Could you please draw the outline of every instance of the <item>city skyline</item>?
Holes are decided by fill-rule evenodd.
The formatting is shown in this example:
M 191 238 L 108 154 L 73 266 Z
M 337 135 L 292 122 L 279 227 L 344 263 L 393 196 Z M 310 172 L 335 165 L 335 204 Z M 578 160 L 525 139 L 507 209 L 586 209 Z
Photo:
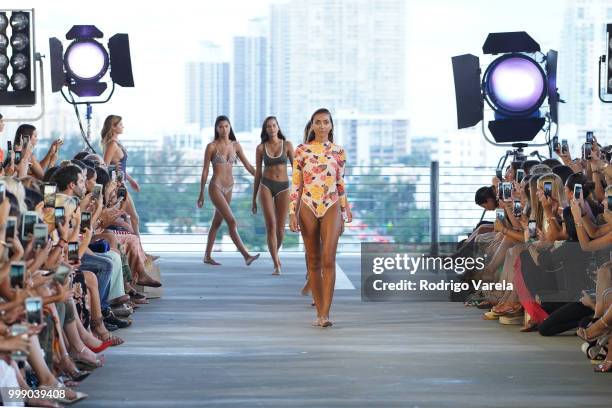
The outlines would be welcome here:
M 250 20 L 269 16 L 274 5 L 288 3 L 275 1 L 240 2 L 231 0 L 222 4 L 194 5 L 185 10 L 186 2 L 177 1 L 178 7 L 169 10 L 162 8 L 143 9 L 135 5 L 110 1 L 109 8 L 120 8 L 124 13 L 108 14 L 92 10 L 83 10 L 80 20 L 73 23 L 95 23 L 109 36 L 116 32 L 129 32 L 134 63 L 136 87 L 132 89 L 120 89 L 108 104 L 94 107 L 94 116 L 104 116 L 109 113 L 120 113 L 126 120 L 126 135 L 133 139 L 180 132 L 185 126 L 184 100 L 185 63 L 194 58 L 202 40 L 219 44 L 224 58 L 232 60 L 232 42 L 235 37 L 250 35 Z M 468 52 L 478 55 L 487 32 L 494 31 L 527 30 L 541 45 L 543 49 L 553 48 L 560 51 L 560 61 L 564 59 L 563 30 L 567 23 L 566 10 L 576 3 L 537 2 L 517 1 L 512 6 L 498 1 L 493 8 L 490 2 L 476 0 L 463 2 L 459 6 L 456 2 L 440 0 L 432 2 L 406 2 L 406 82 L 404 94 L 407 116 L 410 121 L 411 137 L 455 132 L 456 127 L 450 56 Z M 6 8 L 31 6 L 36 9 L 37 48 L 46 54 L 48 36 L 61 36 L 70 27 L 62 17 L 67 9 L 79 3 L 72 1 L 58 2 L 52 6 L 41 1 L 33 1 L 26 4 L 12 0 L 6 0 Z M 565 67 L 560 65 L 560 92 L 569 103 L 561 108 L 561 124 L 565 121 L 564 110 L 576 102 L 568 99 L 563 74 Z M 48 106 L 58 105 L 70 115 L 70 107 L 56 95 L 47 95 Z M 586 7 L 596 7 L 600 4 L 609 5 L 610 1 L 583 1 Z M 142 15 L 141 21 L 134 21 L 129 15 Z M 156 27 L 165 34 L 152 37 Z M 594 28 L 595 38 L 604 35 Z M 584 88 L 594 89 L 594 84 L 584 84 Z M 586 61 L 586 66 L 595 65 L 596 61 Z M 195 20 L 201 21 L 197 28 L 191 23 Z M 73 123 L 74 132 L 78 130 L 76 118 Z M 602 121 L 604 117 L 598 114 L 595 120 Z M 305 119 L 312 112 L 304 112 Z M 594 123 L 592 127 L 599 127 L 601 123 Z M 474 142 L 483 143 L 481 137 Z M 596 48 L 592 54 L 600 54 Z M 523 12 L 528 5 L 529 13 Z M 156 46 L 150 45 L 153 38 Z

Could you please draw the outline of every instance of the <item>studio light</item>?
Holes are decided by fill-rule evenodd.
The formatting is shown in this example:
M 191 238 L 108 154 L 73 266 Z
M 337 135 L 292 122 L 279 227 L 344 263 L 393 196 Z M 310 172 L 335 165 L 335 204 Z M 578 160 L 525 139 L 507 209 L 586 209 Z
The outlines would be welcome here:
M 103 80 L 110 68 L 110 79 L 112 83 L 112 90 L 105 101 L 97 101 L 89 100 L 82 103 L 86 104 L 106 102 L 112 95 L 115 84 L 125 87 L 134 87 L 129 47 L 129 40 L 127 34 L 117 34 L 111 37 L 108 42 L 108 49 L 97 39 L 104 38 L 103 33 L 93 25 L 74 25 L 66 35 L 66 40 L 73 40 L 67 47 L 64 53 L 61 41 L 54 37 L 49 40 L 53 92 L 61 91 L 64 86 L 71 92 L 82 98 L 96 97 L 100 96 L 106 91 L 108 84 Z M 63 95 L 68 102 L 73 102 Z
M 605 54 L 601 55 L 599 59 L 599 74 L 598 72 L 599 84 L 598 94 L 600 100 L 605 103 L 612 103 L 612 100 L 603 98 L 606 96 L 612 96 L 612 28 L 612 24 L 606 24 L 606 47 Z M 602 88 L 601 77 L 602 65 L 607 66 L 603 69 L 606 71 L 605 84 Z
M 490 33 L 483 45 L 483 53 L 494 55 L 503 54 L 489 64 L 481 78 L 480 58 L 470 54 L 455 56 L 452 60 L 455 88 L 458 125 L 460 129 L 473 126 L 484 120 L 484 101 L 494 112 L 494 119 L 488 122 L 488 128 L 496 143 L 517 142 L 530 142 L 543 128 L 547 121 L 558 123 L 558 109 L 559 97 L 556 86 L 557 51 L 551 50 L 545 55 L 540 50 L 540 46 L 525 32 Z M 548 110 L 541 107 L 548 96 Z
M 34 48 L 34 18 L 33 10 L 0 10 L 0 105 L 7 106 L 33 106 L 36 102 L 36 86 L 35 65 L 36 56 Z

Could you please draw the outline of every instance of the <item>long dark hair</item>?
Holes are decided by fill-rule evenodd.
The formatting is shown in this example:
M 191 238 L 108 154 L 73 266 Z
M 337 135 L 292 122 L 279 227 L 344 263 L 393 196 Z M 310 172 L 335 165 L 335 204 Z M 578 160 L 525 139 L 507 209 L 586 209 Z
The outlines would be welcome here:
M 224 115 L 221 115 L 216 118 L 214 126 L 214 140 L 217 140 L 220 136 L 217 130 L 217 127 L 220 122 L 225 121 L 230 125 L 230 129 L 229 138 L 230 140 L 235 141 L 237 140 L 234 134 L 233 129 L 231 125 L 231 123 L 228 117 Z
M 309 132 L 310 134 L 311 121 L 309 120 L 306 124 L 304 129 L 303 142 L 303 143 L 307 143 L 308 142 Z
M 19 145 L 21 137 L 24 136 L 31 138 L 33 134 L 36 129 L 35 126 L 28 124 L 22 124 L 17 128 L 14 139 L 14 145 Z
M 274 116 L 267 116 L 263 122 L 261 133 L 261 142 L 262 144 L 268 141 L 270 137 L 267 133 L 266 129 L 268 121 L 272 120 L 276 121 L 278 128 L 278 133 L 277 135 L 279 139 L 286 140 L 286 139 L 281 130 L 276 117 Z
M 329 141 L 333 143 L 333 139 L 334 129 L 333 119 L 331 113 L 328 109 L 324 108 L 318 108 L 312 115 L 309 123 L 311 124 L 310 129 L 308 133 L 308 137 L 307 142 L 311 142 L 315 138 L 315 134 L 313 130 L 312 131 L 312 126 L 314 119 L 315 116 L 322 113 L 327 114 L 329 117 L 332 127 L 328 135 L 328 137 Z

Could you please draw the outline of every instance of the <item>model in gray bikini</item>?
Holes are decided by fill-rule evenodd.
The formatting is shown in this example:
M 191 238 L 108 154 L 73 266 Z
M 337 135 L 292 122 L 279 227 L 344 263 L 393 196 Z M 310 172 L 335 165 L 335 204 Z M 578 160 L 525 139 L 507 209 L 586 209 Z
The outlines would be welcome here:
M 285 224 L 288 211 L 289 199 L 289 180 L 287 172 L 287 163 L 293 163 L 293 148 L 290 142 L 286 140 L 280 129 L 276 118 L 271 116 L 265 119 L 262 127 L 261 142 L 256 151 L 256 166 L 252 208 L 253 213 L 257 213 L 257 198 L 258 194 L 263 210 L 267 232 L 267 243 L 274 265 L 273 275 L 281 275 L 281 264 L 278 254 L 284 236 Z M 264 188 L 259 189 L 260 185 Z

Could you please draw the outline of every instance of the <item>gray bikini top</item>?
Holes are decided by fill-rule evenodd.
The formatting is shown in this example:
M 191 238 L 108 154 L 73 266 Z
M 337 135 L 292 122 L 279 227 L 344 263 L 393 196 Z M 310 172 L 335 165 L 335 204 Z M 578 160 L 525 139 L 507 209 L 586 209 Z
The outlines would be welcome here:
M 263 157 L 264 165 L 266 166 L 270 166 L 282 164 L 286 164 L 287 160 L 288 160 L 284 147 L 284 139 L 282 142 L 281 153 L 280 155 L 273 157 L 268 154 L 266 145 L 264 142 L 264 153 Z

